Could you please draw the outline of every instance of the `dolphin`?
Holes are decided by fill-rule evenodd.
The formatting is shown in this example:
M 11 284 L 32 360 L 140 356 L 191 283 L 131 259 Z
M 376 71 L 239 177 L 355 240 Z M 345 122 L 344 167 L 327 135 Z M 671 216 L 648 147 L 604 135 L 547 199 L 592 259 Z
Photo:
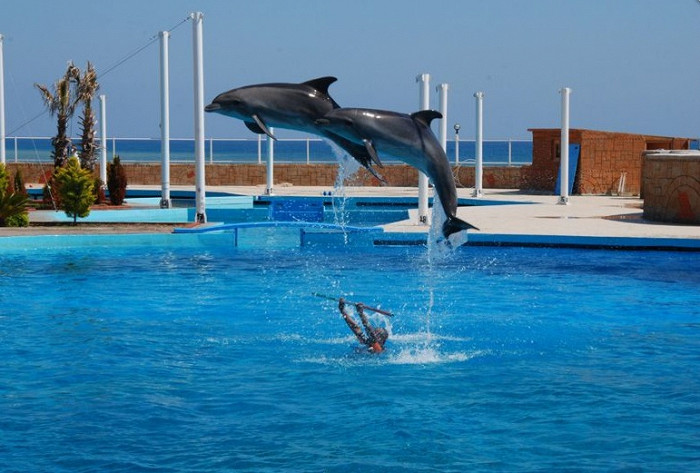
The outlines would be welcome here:
M 269 128 L 276 127 L 300 131 L 322 136 L 330 139 L 347 152 L 381 181 L 386 182 L 371 166 L 372 158 L 364 146 L 353 143 L 328 131 L 320 130 L 314 122 L 330 111 L 340 107 L 328 93 L 328 87 L 338 79 L 329 75 L 300 83 L 272 83 L 252 85 L 236 88 L 220 94 L 206 107 L 204 111 L 217 113 L 242 120 L 250 131 L 259 134 L 265 134 L 271 138 L 276 139 Z M 381 161 L 375 161 L 378 166 L 383 167 Z
M 328 111 L 324 117 L 315 121 L 317 126 L 358 146 L 364 146 L 373 161 L 379 161 L 379 154 L 392 156 L 418 169 L 428 176 L 433 184 L 447 218 L 441 230 L 445 238 L 456 232 L 476 227 L 456 217 L 457 195 L 453 174 L 445 152 L 430 128 L 431 120 L 443 117 L 439 112 L 431 110 L 420 111 L 410 115 L 401 113 L 381 110 L 357 108 L 338 108 Z

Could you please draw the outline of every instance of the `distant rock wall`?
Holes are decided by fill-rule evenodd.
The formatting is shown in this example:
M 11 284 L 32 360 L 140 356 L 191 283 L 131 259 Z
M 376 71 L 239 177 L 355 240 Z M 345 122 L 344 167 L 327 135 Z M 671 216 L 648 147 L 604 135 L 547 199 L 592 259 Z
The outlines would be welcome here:
M 276 185 L 285 184 L 301 186 L 333 186 L 336 181 L 339 168 L 338 164 L 296 164 L 274 163 L 274 179 Z M 266 166 L 262 164 L 207 164 L 205 171 L 206 184 L 212 186 L 243 186 L 264 185 L 266 181 Z M 483 188 L 520 189 L 522 167 L 486 166 L 483 172 Z M 161 186 L 161 165 L 157 163 L 123 163 L 126 170 L 129 184 Z M 418 185 L 418 173 L 416 169 L 406 165 L 388 165 L 377 170 L 387 181 L 390 186 L 407 187 Z M 17 168 L 21 168 L 25 183 L 44 184 L 46 175 L 53 171 L 53 164 L 19 163 L 8 163 L 7 168 L 13 175 Z M 173 163 L 170 169 L 170 185 L 194 185 L 194 164 Z M 345 180 L 347 185 L 356 186 L 379 186 L 380 182 L 363 168 Z M 452 169 L 459 187 L 474 187 L 474 166 L 460 166 Z

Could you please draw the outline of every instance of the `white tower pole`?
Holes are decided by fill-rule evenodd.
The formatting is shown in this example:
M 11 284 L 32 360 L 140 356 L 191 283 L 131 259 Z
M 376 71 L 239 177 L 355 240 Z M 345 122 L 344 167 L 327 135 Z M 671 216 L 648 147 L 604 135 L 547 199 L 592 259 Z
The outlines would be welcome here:
M 267 147 L 266 170 L 266 195 L 272 195 L 273 191 L 274 179 L 274 141 L 271 137 L 267 136 Z M 274 128 L 270 127 L 270 133 L 274 135 Z
M 161 114 L 161 195 L 160 208 L 171 208 L 170 191 L 170 134 L 169 111 L 169 52 L 168 48 L 169 38 L 169 31 L 160 31 L 160 70 Z
M 449 85 L 446 83 L 442 83 L 435 88 L 439 95 L 439 111 L 442 115 L 442 118 L 440 122 L 439 131 L 440 142 L 443 149 L 446 153 L 447 137 L 447 115 L 448 97 L 448 93 Z
M 477 92 L 473 95 L 476 99 L 476 156 L 475 179 L 475 188 L 472 196 L 478 198 L 483 196 L 483 99 L 485 95 L 483 92 Z
M 569 201 L 568 189 L 569 185 L 569 96 L 571 92 L 570 88 L 565 87 L 560 90 L 562 96 L 561 107 L 561 128 L 560 151 L 561 162 L 560 167 L 560 195 L 559 204 L 568 205 Z
M 100 109 L 100 136 L 101 140 L 100 153 L 100 179 L 104 188 L 107 184 L 107 151 L 108 147 L 106 117 L 106 95 L 102 94 L 99 95 Z
M 199 223 L 206 223 L 205 200 L 205 155 L 204 110 L 204 89 L 203 66 L 203 36 L 202 32 L 203 14 L 200 12 L 195 12 L 190 15 L 193 22 L 194 98 L 194 129 L 195 151 L 195 176 L 196 210 L 195 221 Z
M 2 34 L 0 34 L 0 163 L 5 164 L 6 162 L 6 153 L 5 144 L 6 146 L 5 113 L 4 88 L 4 67 L 3 46 L 4 38 Z
M 419 224 L 428 225 L 428 195 L 429 185 L 428 178 L 426 175 L 419 171 L 418 178 L 418 214 Z M 430 80 L 430 74 L 426 73 L 416 76 L 416 81 L 420 83 L 419 98 L 419 110 L 425 110 L 429 109 L 429 98 L 430 88 L 429 84 Z

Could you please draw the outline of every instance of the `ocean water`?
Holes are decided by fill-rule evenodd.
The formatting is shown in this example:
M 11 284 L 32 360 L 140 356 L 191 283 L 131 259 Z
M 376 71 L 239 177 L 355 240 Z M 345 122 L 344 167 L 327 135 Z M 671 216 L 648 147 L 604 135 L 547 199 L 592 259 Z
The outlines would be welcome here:
M 259 144 L 257 138 L 251 139 L 211 139 L 206 141 L 205 153 L 207 162 L 220 163 L 245 163 L 258 162 L 259 157 L 263 163 L 267 155 L 267 144 L 264 139 Z M 308 161 L 314 163 L 337 162 L 330 144 L 323 140 L 314 138 L 312 139 L 279 139 L 275 144 L 275 158 L 276 162 L 303 163 Z M 532 142 L 524 140 L 486 141 L 483 148 L 484 165 L 520 165 L 532 163 Z M 119 155 L 122 162 L 161 162 L 161 148 L 159 139 L 139 139 L 119 138 L 108 140 L 108 159 L 111 160 L 114 155 Z M 51 155 L 52 148 L 50 138 L 10 138 L 6 142 L 6 156 L 8 162 L 52 162 Z M 172 139 L 170 145 L 172 162 L 194 162 L 194 142 L 190 139 Z M 475 141 L 459 141 L 459 164 L 473 165 L 475 158 Z M 450 162 L 455 163 L 455 140 L 447 142 L 447 155 Z M 388 163 L 398 162 L 390 158 L 382 160 Z M 74 143 L 79 143 L 79 139 L 75 138 Z
M 700 253 L 519 248 L 462 248 L 439 256 L 422 248 L 288 248 L 260 247 L 243 249 L 204 240 L 201 246 L 164 248 L 149 246 L 0 251 L 0 472 L 113 472 L 352 472 L 621 471 L 678 472 L 700 470 Z M 354 340 L 331 301 L 315 297 L 312 292 L 346 297 L 395 312 L 394 318 L 372 317 L 376 324 L 387 324 L 391 336 L 382 355 L 369 355 Z

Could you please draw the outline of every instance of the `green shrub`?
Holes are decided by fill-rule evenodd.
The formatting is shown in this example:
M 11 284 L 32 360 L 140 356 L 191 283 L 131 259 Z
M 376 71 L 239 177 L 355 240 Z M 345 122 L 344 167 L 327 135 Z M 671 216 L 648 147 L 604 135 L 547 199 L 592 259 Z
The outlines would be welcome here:
M 127 179 L 126 172 L 120 161 L 119 156 L 115 156 L 112 163 L 107 163 L 107 184 L 110 202 L 114 205 L 122 205 L 125 199 L 127 184 Z
M 17 170 L 14 176 L 14 191 L 21 194 L 28 195 L 25 185 L 21 169 L 17 169 Z
M 93 186 L 94 204 L 102 204 L 105 202 L 106 198 L 104 190 L 104 182 L 98 177 L 94 178 Z
M 76 224 L 78 217 L 83 218 L 89 215 L 91 206 L 94 202 L 93 187 L 93 177 L 90 171 L 81 169 L 79 161 L 76 157 L 71 157 L 63 168 L 59 169 L 55 177 L 60 195 L 61 207 L 69 217 L 73 217 L 73 223 Z
M 25 209 L 25 211 L 21 213 L 17 213 L 5 219 L 4 223 L 6 227 L 25 227 L 29 226 L 29 216 Z
M 28 197 L 26 193 L 12 191 L 12 187 L 4 165 L 0 163 L 0 226 L 28 226 L 28 216 L 26 207 L 28 201 Z

